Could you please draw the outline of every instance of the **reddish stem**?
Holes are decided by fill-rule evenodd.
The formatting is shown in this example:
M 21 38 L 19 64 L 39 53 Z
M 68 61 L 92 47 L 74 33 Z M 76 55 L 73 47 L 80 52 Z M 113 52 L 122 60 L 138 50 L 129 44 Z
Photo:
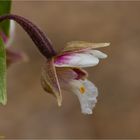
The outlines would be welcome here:
M 56 51 L 54 50 L 50 41 L 49 40 L 41 30 L 35 25 L 30 21 L 26 19 L 23 17 L 16 15 L 11 14 L 7 14 L 7 15 L 0 16 L 0 22 L 5 21 L 3 20 L 10 19 L 16 21 L 18 24 L 22 26 L 25 31 L 26 31 L 33 41 L 38 48 L 41 53 L 42 54 L 47 58 L 51 58 L 51 57 L 56 55 Z

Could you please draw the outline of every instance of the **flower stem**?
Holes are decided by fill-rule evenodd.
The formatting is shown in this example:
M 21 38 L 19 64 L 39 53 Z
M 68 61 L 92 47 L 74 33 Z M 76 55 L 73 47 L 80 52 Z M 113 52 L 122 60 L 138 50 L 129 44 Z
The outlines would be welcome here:
M 7 15 L 0 16 L 0 22 L 5 21 L 3 20 L 10 19 L 16 21 L 18 24 L 22 26 L 25 31 L 26 31 L 33 41 L 38 48 L 42 55 L 43 54 L 46 58 L 50 58 L 56 55 L 56 52 L 52 46 L 51 42 L 50 41 L 40 29 L 30 21 L 26 19 L 23 17 L 16 15 L 11 14 L 7 14 Z

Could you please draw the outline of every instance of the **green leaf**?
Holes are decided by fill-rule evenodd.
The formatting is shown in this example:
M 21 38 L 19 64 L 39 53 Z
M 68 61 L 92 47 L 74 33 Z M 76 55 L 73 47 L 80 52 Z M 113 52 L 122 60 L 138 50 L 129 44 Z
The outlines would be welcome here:
M 6 51 L 4 43 L 2 39 L 0 37 L 0 104 L 1 102 L 4 106 L 7 102 L 7 98 L 6 85 Z M 11 7 L 11 0 L 0 0 L 0 16 L 3 15 L 10 13 Z M 10 26 L 10 21 L 8 20 L 6 21 L 5 21 L 1 23 L 0 24 L 0 31 L 4 32 L 6 36 L 9 36 Z
M 0 16 L 3 15 L 10 13 L 11 7 L 11 0 L 0 0 Z M 0 28 L 5 34 L 5 35 L 9 36 L 10 25 L 10 21 L 8 20 L 6 21 L 5 21 L 1 23 L 0 24 Z
M 6 51 L 4 43 L 2 39 L 0 37 L 0 104 L 1 102 L 4 106 L 7 102 L 7 98 L 6 85 Z

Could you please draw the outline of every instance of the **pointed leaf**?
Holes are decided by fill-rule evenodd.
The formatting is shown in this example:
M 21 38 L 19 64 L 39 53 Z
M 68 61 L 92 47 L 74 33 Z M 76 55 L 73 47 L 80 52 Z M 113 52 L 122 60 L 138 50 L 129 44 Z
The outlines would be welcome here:
M 5 105 L 7 101 L 6 86 L 6 50 L 2 39 L 0 37 L 0 104 L 1 102 L 4 106 Z
M 0 0 L 0 16 L 3 15 L 10 13 L 11 7 L 11 0 Z M 0 24 L 0 29 L 4 32 L 6 36 L 9 36 L 10 22 L 8 19 L 7 21 L 5 21 L 1 23 Z

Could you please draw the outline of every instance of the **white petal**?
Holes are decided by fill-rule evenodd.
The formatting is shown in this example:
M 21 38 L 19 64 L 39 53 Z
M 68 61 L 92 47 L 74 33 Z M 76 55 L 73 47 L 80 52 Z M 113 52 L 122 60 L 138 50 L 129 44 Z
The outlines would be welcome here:
M 9 37 L 6 43 L 6 47 L 10 47 L 14 39 L 15 33 L 15 23 L 12 19 L 10 22 L 10 32 Z
M 70 54 L 59 56 L 57 57 L 55 62 L 55 66 L 60 67 L 89 67 L 97 65 L 99 63 L 99 59 L 96 57 L 90 54 L 86 53 L 72 53 L 74 54 Z
M 77 95 L 80 102 L 81 108 L 82 113 L 85 114 L 92 114 L 92 109 L 94 108 L 97 101 L 98 91 L 94 84 L 87 80 L 74 80 L 70 83 L 72 87 L 73 88 L 71 88 L 76 95 Z M 86 90 L 81 93 L 80 89 L 82 88 L 80 87 L 85 88 L 83 89 Z
M 100 51 L 96 50 L 90 50 L 89 53 L 100 59 L 104 59 L 107 58 L 107 55 L 104 53 Z

